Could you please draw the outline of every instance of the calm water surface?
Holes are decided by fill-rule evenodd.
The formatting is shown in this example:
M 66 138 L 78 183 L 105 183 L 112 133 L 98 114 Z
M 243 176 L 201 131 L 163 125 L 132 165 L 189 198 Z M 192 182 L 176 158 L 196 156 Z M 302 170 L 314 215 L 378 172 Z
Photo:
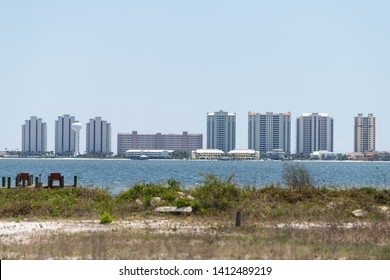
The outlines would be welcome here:
M 196 185 L 202 178 L 201 173 L 209 173 L 225 175 L 236 174 L 235 181 L 240 185 L 256 185 L 261 186 L 275 182 L 283 183 L 282 174 L 283 166 L 293 162 L 265 161 L 213 161 L 149 160 L 144 161 L 130 160 L 65 159 L 0 159 L 0 175 L 14 178 L 18 172 L 28 172 L 37 177 L 41 173 L 43 182 L 47 182 L 47 176 L 52 172 L 61 172 L 65 177 L 65 184 L 72 184 L 74 175 L 78 175 L 78 184 L 102 187 L 107 188 L 112 194 L 116 194 L 126 189 L 131 185 L 137 182 L 160 182 L 173 178 L 180 181 L 186 186 Z M 384 187 L 388 188 L 390 184 L 390 162 L 345 162 L 323 161 L 306 161 L 301 163 L 307 167 L 317 185 L 367 186 Z

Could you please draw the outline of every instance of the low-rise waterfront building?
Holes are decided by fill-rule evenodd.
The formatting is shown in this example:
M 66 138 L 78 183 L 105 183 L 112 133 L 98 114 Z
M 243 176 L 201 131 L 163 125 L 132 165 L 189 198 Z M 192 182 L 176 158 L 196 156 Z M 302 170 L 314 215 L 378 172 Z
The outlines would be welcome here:
M 365 158 L 364 153 L 360 152 L 348 152 L 350 153 L 345 153 L 346 156 L 348 160 L 361 160 L 359 161 L 365 160 Z
M 236 150 L 229 151 L 227 154 L 229 159 L 242 160 L 259 160 L 260 158 L 260 152 L 257 151 L 253 149 L 234 149 Z
M 286 154 L 283 149 L 273 149 L 273 150 L 266 153 L 267 158 L 275 160 L 282 160 L 286 158 Z
M 194 159 L 200 159 L 211 160 L 220 159 L 225 156 L 225 152 L 221 150 L 217 149 L 198 149 L 194 151 L 193 150 L 191 158 Z
M 369 161 L 390 161 L 390 152 L 384 151 L 372 151 L 370 152 L 354 152 L 346 153 L 345 155 L 347 156 L 348 160 L 352 160 Z
M 221 150 L 217 149 L 198 149 L 194 151 L 193 150 L 191 159 L 217 160 L 256 160 L 260 159 L 260 154 L 259 152 L 254 150 L 255 149 L 238 149 L 232 150 L 227 153 Z
M 170 158 L 173 152 L 173 150 L 146 150 L 133 149 L 126 151 L 125 156 L 126 158 L 137 159 L 166 159 Z
M 373 152 L 368 152 L 364 153 L 366 161 L 389 161 L 390 159 L 390 153 L 385 151 L 371 151 Z
M 310 159 L 319 160 L 337 160 L 338 158 L 338 157 L 337 153 L 327 151 L 319 150 L 321 151 L 316 151 L 310 154 Z

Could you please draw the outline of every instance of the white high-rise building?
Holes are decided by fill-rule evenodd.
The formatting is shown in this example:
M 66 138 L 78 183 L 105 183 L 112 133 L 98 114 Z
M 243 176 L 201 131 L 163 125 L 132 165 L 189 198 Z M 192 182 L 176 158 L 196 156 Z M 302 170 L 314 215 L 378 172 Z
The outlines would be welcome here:
M 236 113 L 231 113 L 225 112 L 221 110 L 217 112 L 207 114 L 207 149 L 218 149 L 223 151 L 226 153 L 236 148 Z
M 111 124 L 104 120 L 100 117 L 96 117 L 95 119 L 90 119 L 90 122 L 86 124 L 86 154 L 99 154 L 106 155 L 111 154 Z
M 55 122 L 55 155 L 74 155 L 76 147 L 76 140 L 79 144 L 79 139 L 80 138 L 76 139 L 76 134 L 71 127 L 73 123 L 77 122 L 74 116 L 66 115 L 57 117 L 59 118 Z
M 47 124 L 42 122 L 42 119 L 35 116 L 31 116 L 30 120 L 26 120 L 24 125 L 22 125 L 22 152 L 30 154 L 39 154 L 47 152 Z
M 333 152 L 334 148 L 333 144 L 334 128 L 334 121 L 332 117 L 325 113 L 305 113 L 297 118 L 296 129 L 296 153 L 299 154 L 308 155 L 316 151 L 326 151 Z
M 367 117 L 363 117 L 363 114 L 358 114 L 358 116 L 354 118 L 354 152 L 367 152 L 375 150 L 375 140 L 376 134 L 375 121 L 375 117 L 369 113 Z
M 291 113 L 276 113 L 268 112 L 264 114 L 252 112 L 248 112 L 248 149 L 253 149 L 260 152 L 260 154 L 265 154 L 273 150 L 283 150 L 284 153 L 289 154 L 291 153 Z

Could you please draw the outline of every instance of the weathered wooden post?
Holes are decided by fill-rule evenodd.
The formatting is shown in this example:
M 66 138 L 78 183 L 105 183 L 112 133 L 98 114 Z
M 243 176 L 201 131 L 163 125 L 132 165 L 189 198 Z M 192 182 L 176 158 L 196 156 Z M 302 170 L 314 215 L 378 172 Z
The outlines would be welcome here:
M 8 179 L 7 182 L 8 180 L 7 184 L 8 182 L 8 188 L 11 188 L 11 177 L 6 178 Z
M 30 175 L 29 178 L 28 182 L 28 186 L 31 186 L 34 179 L 33 175 Z
M 49 179 L 51 179 L 49 175 L 48 177 L 48 186 L 49 188 L 52 187 L 52 181 Z
M 76 175 L 74 177 L 74 182 L 73 186 L 76 187 L 77 187 L 77 179 L 78 179 Z
M 60 179 L 60 187 L 63 188 L 64 188 L 64 176 L 61 176 Z
M 5 187 L 6 185 L 6 179 L 3 175 L 2 180 L 2 187 Z
M 19 175 L 17 175 L 15 181 L 16 179 L 15 184 L 15 186 L 18 187 L 19 185 Z
M 39 182 L 39 178 L 37 177 L 35 177 L 35 188 L 40 188 Z
M 241 225 L 241 213 L 242 212 L 238 211 L 236 213 L 236 227 L 240 227 Z
M 22 182 L 22 187 L 25 187 L 26 185 L 26 181 L 23 177 Z

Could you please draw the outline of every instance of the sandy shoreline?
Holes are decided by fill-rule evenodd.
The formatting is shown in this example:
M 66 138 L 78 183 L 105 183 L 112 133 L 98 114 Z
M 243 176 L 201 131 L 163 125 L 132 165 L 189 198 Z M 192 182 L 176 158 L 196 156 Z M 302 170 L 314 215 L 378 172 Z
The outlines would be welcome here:
M 53 235 L 61 233 L 70 233 L 68 234 L 86 232 L 106 232 L 124 230 L 149 230 L 156 233 L 166 234 L 173 233 L 173 228 L 175 233 L 202 234 L 206 233 L 207 227 L 200 223 L 176 221 L 165 219 L 152 219 L 148 220 L 115 221 L 109 224 L 102 224 L 97 220 L 70 220 L 48 221 L 23 221 L 19 222 L 13 221 L 0 221 L 0 242 L 4 244 L 15 243 L 27 244 L 36 238 L 47 235 Z
M 69 220 L 47 221 L 0 221 L 0 239 L 3 244 L 17 243 L 24 244 L 28 244 L 36 238 L 41 237 L 64 233 L 71 234 L 86 232 L 105 232 L 125 230 L 147 230 L 159 234 L 176 234 L 180 233 L 187 234 L 211 234 L 215 233 L 215 225 L 191 221 L 181 221 L 166 219 L 154 219 L 140 220 L 127 220 L 115 221 L 109 224 L 102 224 L 97 220 Z M 362 222 L 334 224 L 326 223 L 316 223 L 303 222 L 299 223 L 291 223 L 263 224 L 262 227 L 267 228 L 283 229 L 288 228 L 305 230 L 319 228 L 328 228 L 334 226 L 341 228 L 349 229 L 353 228 L 370 227 L 371 224 Z

